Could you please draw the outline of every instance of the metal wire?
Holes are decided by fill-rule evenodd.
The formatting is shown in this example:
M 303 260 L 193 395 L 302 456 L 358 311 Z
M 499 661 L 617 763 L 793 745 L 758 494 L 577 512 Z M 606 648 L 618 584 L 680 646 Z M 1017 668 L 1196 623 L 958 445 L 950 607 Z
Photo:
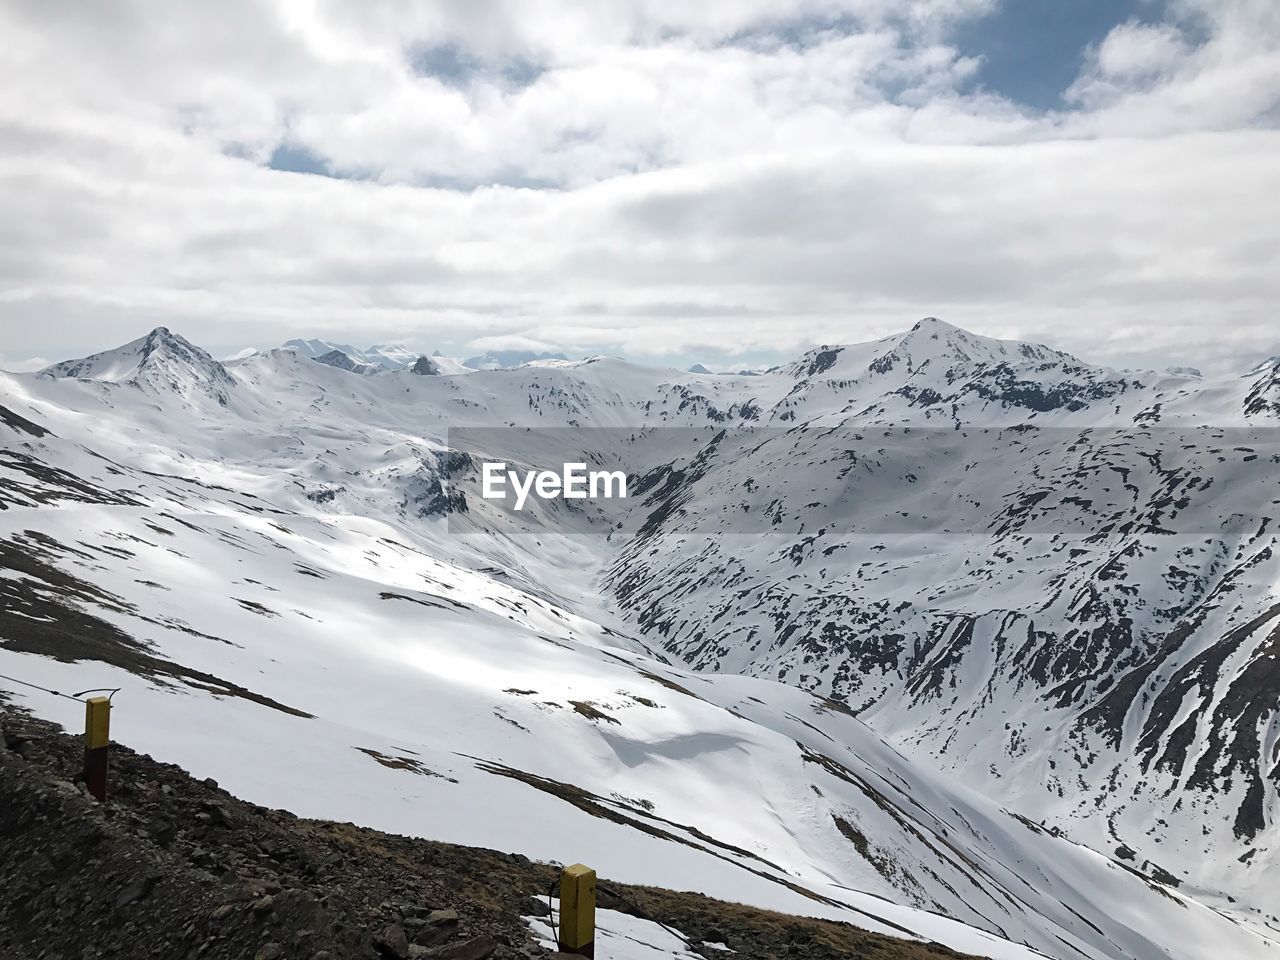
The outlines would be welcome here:
M 19 679 L 15 677 L 0 674 L 1 679 L 67 699 L 82 703 L 86 702 L 83 698 L 83 694 L 94 692 L 109 692 L 109 701 L 115 692 L 119 692 L 120 688 L 93 688 L 81 691 L 75 694 L 68 694 Z
M 110 702 L 116 692 L 118 692 L 123 688 L 89 688 L 91 689 L 84 690 L 72 695 L 73 697 L 78 698 L 82 697 L 84 694 L 96 692 L 108 692 L 108 700 Z
M 552 900 L 561 880 L 558 878 L 553 881 L 548 890 L 548 914 L 547 921 L 552 931 L 553 939 L 558 943 L 560 938 L 554 922 L 554 911 L 552 905 Z
M 37 685 L 17 678 L 0 674 L 0 679 L 7 680 L 21 685 L 54 695 L 79 702 L 85 702 L 78 697 L 55 690 Z

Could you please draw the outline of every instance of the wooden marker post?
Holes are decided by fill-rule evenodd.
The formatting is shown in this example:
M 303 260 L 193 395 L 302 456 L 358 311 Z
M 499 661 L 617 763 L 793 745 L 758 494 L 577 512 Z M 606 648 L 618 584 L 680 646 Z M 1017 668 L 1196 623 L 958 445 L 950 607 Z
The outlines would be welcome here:
M 94 697 L 86 700 L 85 756 L 84 769 L 86 784 L 91 794 L 100 802 L 105 802 L 107 795 L 110 703 L 108 697 Z
M 596 880 L 595 871 L 581 864 L 575 864 L 563 870 L 560 883 L 560 918 L 559 951 L 594 959 Z

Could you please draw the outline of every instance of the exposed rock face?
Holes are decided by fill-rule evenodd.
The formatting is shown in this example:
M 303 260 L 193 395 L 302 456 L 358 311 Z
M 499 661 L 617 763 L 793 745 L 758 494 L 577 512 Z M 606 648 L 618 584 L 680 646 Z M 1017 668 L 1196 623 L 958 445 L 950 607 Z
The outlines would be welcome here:
M 428 357 L 424 355 L 419 357 L 414 363 L 411 368 L 411 372 L 416 375 L 427 376 L 439 375 L 440 371 L 438 364 Z

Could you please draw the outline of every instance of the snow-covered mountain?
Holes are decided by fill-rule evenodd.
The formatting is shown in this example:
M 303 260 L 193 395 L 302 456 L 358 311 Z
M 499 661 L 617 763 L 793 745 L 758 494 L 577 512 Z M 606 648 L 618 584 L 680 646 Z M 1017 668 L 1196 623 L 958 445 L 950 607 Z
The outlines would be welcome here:
M 348 369 L 339 358 L 343 356 L 358 367 L 367 367 L 376 370 L 398 370 L 412 365 L 419 357 L 419 353 L 399 344 L 376 344 L 362 350 L 348 344 L 336 343 L 316 338 L 304 339 L 300 338 L 287 341 L 281 346 L 312 358 Z M 324 357 L 330 357 L 332 361 L 325 361 Z
M 1275 366 L 1220 380 L 1106 370 L 1042 347 L 989 340 L 927 321 L 904 336 L 865 346 L 817 350 L 782 371 L 795 384 L 778 403 L 758 403 L 760 423 L 804 426 L 702 451 L 676 483 L 654 488 L 644 508 L 660 519 L 614 555 L 604 582 L 645 639 L 701 668 L 775 677 L 847 702 L 875 729 L 970 784 L 1154 875 L 1261 906 L 1274 877 L 1277 768 L 1275 736 L 1280 680 L 1273 647 L 1280 638 L 1280 579 L 1274 521 L 1280 499 Z M 745 528 L 742 516 L 759 517 L 770 538 L 723 536 Z
M 1107 370 L 1042 346 L 995 341 L 930 320 L 871 344 L 824 347 L 782 367 L 748 376 L 685 374 L 603 358 L 434 375 L 398 368 L 367 377 L 313 361 L 310 350 L 280 349 L 221 365 L 168 331 L 40 375 L 0 375 L 0 672 L 59 687 L 117 686 L 132 743 L 214 777 L 245 797 L 309 814 L 595 865 L 617 879 L 686 883 L 716 895 L 933 939 L 989 956 L 1128 957 L 1274 956 L 1277 682 L 1280 603 L 1274 534 L 1280 363 L 1228 378 Z M 636 493 L 605 512 L 549 503 L 520 516 L 474 495 L 480 458 L 530 464 L 571 449 L 628 467 Z M 62 705 L 13 688 L 34 709 L 57 716 Z
M 344 354 L 353 359 L 359 357 L 362 363 L 365 354 L 354 346 L 315 338 L 297 338 L 286 341 L 281 348 L 291 350 L 312 358 L 316 358 L 336 351 Z
M 222 365 L 203 350 L 161 326 L 143 337 L 117 348 L 77 360 L 55 364 L 40 372 L 43 377 L 69 378 L 127 384 L 161 394 L 175 393 L 187 399 L 210 397 L 225 405 L 236 382 Z
M 312 358 L 317 362 L 336 368 L 363 375 L 373 375 L 379 372 L 384 368 L 372 364 L 356 361 L 349 354 L 337 349 L 328 352 Z
M 424 355 L 403 345 L 395 344 L 374 345 L 362 350 L 350 345 L 312 338 L 304 339 L 287 340 L 281 347 L 341 368 L 360 372 L 398 370 L 413 366 Z M 479 370 L 507 369 L 539 361 L 564 361 L 568 359 L 563 353 L 512 349 L 508 350 L 493 350 L 465 359 L 444 357 L 437 351 L 429 358 L 439 367 L 439 372 L 451 374 Z
M 508 350 L 491 350 L 463 361 L 463 365 L 469 369 L 482 370 L 503 369 L 516 367 L 537 361 L 557 360 L 562 361 L 569 360 L 564 353 L 516 349 Z
M 316 339 L 292 339 L 283 344 L 282 349 L 293 351 L 330 366 L 364 375 L 414 368 L 418 373 L 447 374 L 467 373 L 472 369 L 456 358 L 444 356 L 437 350 L 430 357 L 401 345 L 374 345 L 362 350 L 349 345 Z
M 380 366 L 386 369 L 401 369 L 411 365 L 419 358 L 420 353 L 401 344 L 373 344 L 362 353 L 362 358 L 365 362 Z

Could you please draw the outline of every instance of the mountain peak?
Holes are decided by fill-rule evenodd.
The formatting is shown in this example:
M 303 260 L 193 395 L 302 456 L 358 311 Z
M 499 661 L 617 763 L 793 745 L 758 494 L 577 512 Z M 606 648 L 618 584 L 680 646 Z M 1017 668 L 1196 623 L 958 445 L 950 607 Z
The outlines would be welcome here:
M 935 317 L 924 317 L 912 327 L 912 332 L 926 332 L 931 334 L 960 333 L 969 335 L 968 331 Z
M 49 377 L 127 383 L 180 394 L 189 400 L 198 395 L 210 396 L 224 406 L 236 382 L 222 365 L 205 351 L 160 325 L 143 337 L 116 348 L 79 359 L 64 361 L 44 369 L 41 374 Z
M 976 334 L 934 317 L 925 317 L 904 332 L 872 342 L 844 346 L 824 345 L 813 349 L 785 368 L 797 381 L 825 380 L 829 385 L 816 394 L 801 390 L 787 401 L 787 415 L 793 415 L 803 396 L 831 398 L 828 389 L 844 390 L 857 381 L 867 391 L 882 397 L 868 406 L 886 416 L 901 415 L 907 407 L 928 408 L 932 414 L 959 417 L 961 408 L 970 405 L 1038 414 L 1058 410 L 1077 413 L 1092 403 L 1141 386 L 1138 380 L 1106 368 L 1089 365 L 1071 355 L 1037 343 L 998 339 Z
M 1030 362 L 1070 362 L 1079 366 L 1079 361 L 1069 355 L 1036 343 L 1006 340 L 976 334 L 934 317 L 925 317 L 904 334 L 883 341 L 888 348 L 872 364 L 872 372 L 884 372 L 902 362 L 913 372 L 931 365 L 964 366 L 973 365 Z
M 931 341 L 947 344 L 960 344 L 969 353 L 982 351 L 982 347 L 996 350 L 1003 349 L 1004 341 L 975 334 L 967 330 L 934 317 L 926 317 L 914 324 L 908 331 L 897 338 L 899 346 L 910 343 L 915 344 Z

